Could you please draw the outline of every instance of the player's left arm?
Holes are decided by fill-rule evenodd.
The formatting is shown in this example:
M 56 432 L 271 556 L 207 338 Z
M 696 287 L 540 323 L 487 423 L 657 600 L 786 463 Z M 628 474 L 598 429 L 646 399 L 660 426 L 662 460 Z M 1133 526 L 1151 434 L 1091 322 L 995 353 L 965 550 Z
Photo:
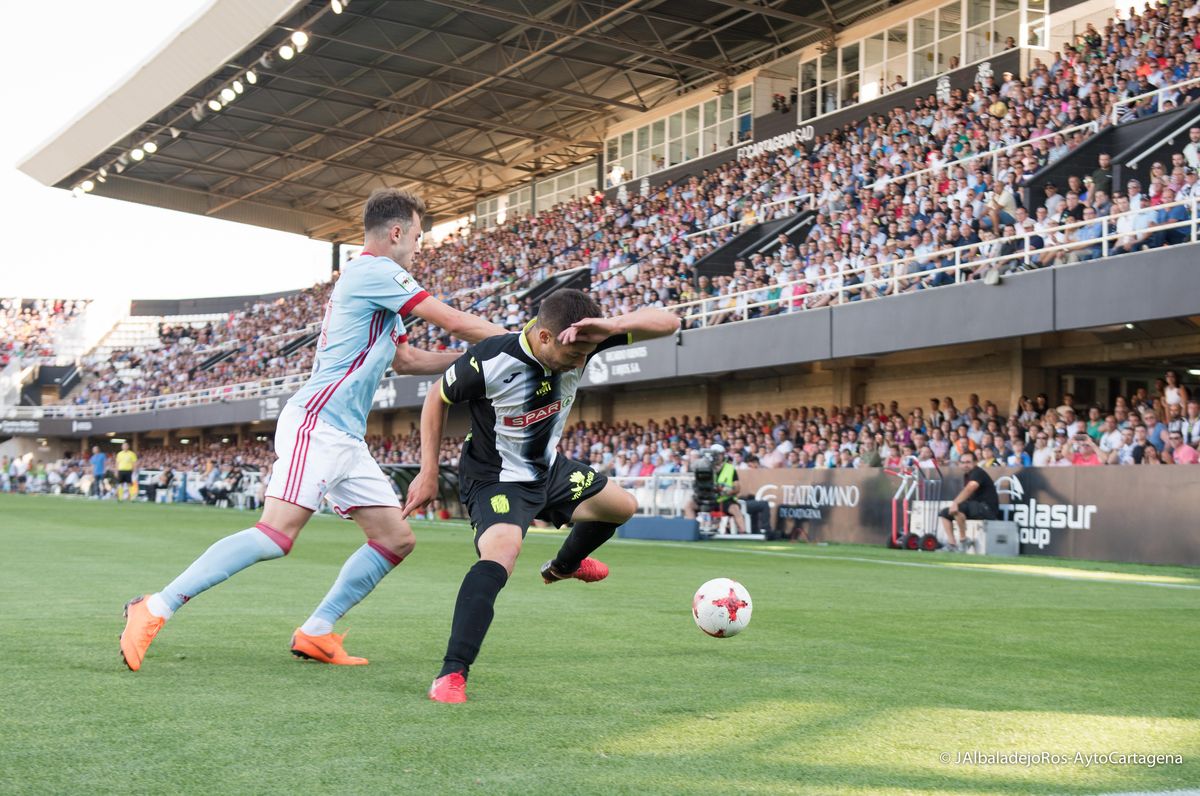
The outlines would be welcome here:
M 578 340 L 586 342 L 605 343 L 612 345 L 619 345 L 671 335 L 680 329 L 680 320 L 675 314 L 655 308 L 642 308 L 631 313 L 612 318 L 590 318 L 581 320 L 564 330 L 559 336 L 559 341 L 564 344 L 570 344 Z

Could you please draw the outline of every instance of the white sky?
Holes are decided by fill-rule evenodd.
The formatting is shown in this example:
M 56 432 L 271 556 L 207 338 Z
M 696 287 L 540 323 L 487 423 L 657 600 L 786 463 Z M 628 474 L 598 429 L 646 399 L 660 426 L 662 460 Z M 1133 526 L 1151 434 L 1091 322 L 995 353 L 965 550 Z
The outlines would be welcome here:
M 271 230 L 89 195 L 76 199 L 67 191 L 43 186 L 16 169 L 16 163 L 50 137 L 154 51 L 208 0 L 174 0 L 168 3 L 133 3 L 110 0 L 62 0 L 55 2 L 11 2 L 4 5 L 5 38 L 0 53 L 0 107 L 4 108 L 0 137 L 0 296 L 94 298 L 179 298 L 263 293 L 308 286 L 330 275 L 330 244 Z

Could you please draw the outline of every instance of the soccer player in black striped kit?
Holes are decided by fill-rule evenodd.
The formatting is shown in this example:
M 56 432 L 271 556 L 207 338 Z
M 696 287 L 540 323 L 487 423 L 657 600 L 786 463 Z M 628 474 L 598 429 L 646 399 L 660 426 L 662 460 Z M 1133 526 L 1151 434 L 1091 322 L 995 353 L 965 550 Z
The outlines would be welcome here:
M 600 305 L 580 290 L 561 290 L 545 299 L 537 316 L 521 332 L 491 337 L 469 348 L 430 390 L 421 414 L 422 468 L 409 489 L 404 508 L 406 517 L 436 497 L 439 451 L 447 404 L 469 402 L 472 424 L 460 458 L 460 490 L 475 532 L 475 543 L 480 559 L 468 572 L 459 590 L 443 668 L 429 691 L 430 699 L 441 702 L 465 702 L 466 678 L 494 616 L 494 601 L 512 573 L 526 530 L 535 518 L 573 527 L 556 556 L 540 568 L 546 584 L 570 578 L 593 582 L 608 576 L 607 566 L 588 557 L 636 512 L 636 498 L 587 464 L 558 455 L 556 449 L 587 363 L 597 351 L 677 332 L 680 321 L 670 312 L 646 308 L 612 319 L 600 318 Z

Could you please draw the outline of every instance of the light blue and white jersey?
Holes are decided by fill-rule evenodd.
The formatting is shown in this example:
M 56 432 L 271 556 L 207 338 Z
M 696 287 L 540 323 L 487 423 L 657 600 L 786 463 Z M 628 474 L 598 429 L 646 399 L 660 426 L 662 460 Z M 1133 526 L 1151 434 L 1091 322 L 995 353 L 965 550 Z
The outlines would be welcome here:
M 336 428 L 361 439 L 365 434 L 367 416 L 383 374 L 392 361 L 396 345 L 406 340 L 403 320 L 428 294 L 407 271 L 389 258 L 364 253 L 344 266 L 326 307 L 316 350 L 312 374 L 306 383 L 287 403 L 306 411 L 306 426 L 315 425 L 318 417 Z

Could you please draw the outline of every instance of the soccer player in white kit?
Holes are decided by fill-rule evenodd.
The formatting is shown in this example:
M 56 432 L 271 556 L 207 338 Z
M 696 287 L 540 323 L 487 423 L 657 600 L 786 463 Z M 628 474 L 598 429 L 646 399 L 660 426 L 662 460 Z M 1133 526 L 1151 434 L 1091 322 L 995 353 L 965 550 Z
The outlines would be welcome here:
M 413 314 L 471 343 L 505 332 L 503 328 L 449 307 L 423 290 L 407 269 L 419 244 L 424 204 L 415 194 L 386 188 L 371 194 L 364 211 L 364 251 L 344 267 L 327 304 L 310 379 L 288 402 L 277 423 L 275 443 L 277 457 L 259 523 L 216 542 L 161 591 L 130 600 L 125 609 L 127 621 L 119 643 L 127 668 L 138 671 L 151 642 L 172 614 L 191 599 L 254 563 L 287 555 L 304 524 L 326 498 L 338 513 L 357 522 L 368 539 L 346 562 L 332 588 L 307 621 L 293 633 L 291 650 L 296 656 L 333 664 L 362 665 L 368 660 L 348 655 L 332 625 L 411 552 L 415 541 L 390 482 L 373 459 L 364 440 L 367 416 L 376 390 L 389 363 L 402 374 L 439 374 L 458 357 L 454 353 L 437 354 L 408 346 L 403 319 Z

